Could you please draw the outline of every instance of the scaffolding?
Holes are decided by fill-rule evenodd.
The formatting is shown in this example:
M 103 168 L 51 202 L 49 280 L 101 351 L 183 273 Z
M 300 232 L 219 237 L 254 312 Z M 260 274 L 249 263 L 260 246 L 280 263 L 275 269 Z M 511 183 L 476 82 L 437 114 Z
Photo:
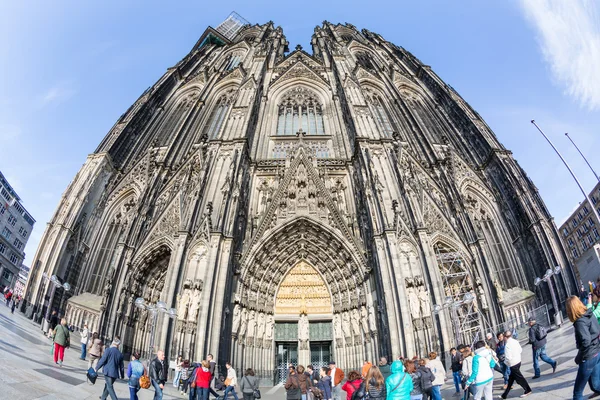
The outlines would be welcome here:
M 450 308 L 452 323 L 455 337 L 456 345 L 463 343 L 471 343 L 474 337 L 480 336 L 482 332 L 482 316 L 479 309 L 475 295 L 472 278 L 467 266 L 465 264 L 461 253 L 453 250 L 442 244 L 437 244 L 434 248 L 443 283 L 445 295 L 444 308 Z
M 238 32 L 245 26 L 251 23 L 245 19 L 238 14 L 234 11 L 220 24 L 217 26 L 216 30 L 226 38 L 230 40 L 233 40 Z

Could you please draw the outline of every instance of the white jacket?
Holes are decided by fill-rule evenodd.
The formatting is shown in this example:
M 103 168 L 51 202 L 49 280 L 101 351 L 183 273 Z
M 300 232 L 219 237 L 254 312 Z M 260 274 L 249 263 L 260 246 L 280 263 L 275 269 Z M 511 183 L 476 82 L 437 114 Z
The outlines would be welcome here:
M 473 355 L 471 354 L 463 360 L 462 367 L 462 372 L 463 376 L 470 377 L 472 373 L 472 369 Z
M 435 377 L 434 381 L 432 383 L 433 386 L 443 385 L 445 381 L 446 373 L 444 367 L 439 358 L 433 360 L 429 360 L 425 365 L 431 370 Z
M 521 358 L 522 348 L 518 341 L 511 337 L 506 341 L 505 352 L 505 364 L 510 367 L 514 366 L 521 363 Z
M 493 372 L 492 368 L 495 366 L 495 362 L 492 357 L 491 350 L 487 348 L 483 347 L 476 350 L 472 361 L 471 374 L 465 384 L 470 385 L 474 383 L 476 386 L 485 384 L 493 381 Z
M 230 381 L 229 385 L 232 386 L 236 386 L 237 384 L 237 375 L 235 370 L 232 367 L 227 370 L 227 378 L 231 380 Z
M 89 337 L 89 332 L 87 328 L 84 328 L 81 332 L 81 343 L 83 344 L 87 344 Z

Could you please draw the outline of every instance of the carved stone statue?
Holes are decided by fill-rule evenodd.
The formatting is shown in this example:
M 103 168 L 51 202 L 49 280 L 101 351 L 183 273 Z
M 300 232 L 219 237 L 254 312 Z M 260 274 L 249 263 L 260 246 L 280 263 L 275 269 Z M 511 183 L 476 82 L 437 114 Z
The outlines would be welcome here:
M 266 340 L 271 341 L 273 338 L 274 323 L 274 319 L 272 315 L 268 315 L 266 322 L 266 337 L 265 335 Z
M 178 295 L 177 310 L 177 318 L 180 320 L 185 320 L 187 313 L 192 294 L 190 288 L 190 282 L 186 281 L 184 284 L 184 289 L 182 293 Z
M 309 339 L 309 324 L 308 317 L 304 314 L 303 313 L 300 317 L 298 324 L 298 336 L 299 340 L 304 341 L 308 341 Z
M 502 304 L 503 302 L 503 290 L 501 285 L 498 279 L 496 278 L 493 282 L 497 295 L 497 297 L 500 303 Z
M 342 327 L 344 334 L 344 336 L 348 338 L 351 337 L 350 318 L 349 313 L 347 312 L 343 312 L 342 315 Z
M 256 313 L 253 309 L 249 314 L 248 321 L 247 336 L 250 337 L 254 338 L 256 334 Z
M 360 320 L 363 331 L 366 336 L 369 332 L 369 327 L 368 323 L 369 319 L 368 312 L 366 306 L 362 305 L 360 311 Z
M 431 316 L 431 306 L 429 293 L 422 287 L 421 288 L 419 292 L 419 299 L 421 303 L 421 307 L 422 315 L 423 317 L 427 317 Z
M 257 327 L 256 338 L 262 340 L 264 336 L 265 332 L 265 314 L 261 313 L 259 313 L 257 319 Z
M 235 304 L 233 312 L 232 333 L 236 335 L 240 326 L 241 308 L 239 304 Z
M 485 294 L 482 286 L 480 284 L 477 288 L 478 296 L 480 300 L 482 309 L 486 312 L 489 308 Z
M 240 326 L 239 337 L 243 337 L 246 333 L 247 327 L 247 319 L 248 313 L 246 309 L 244 308 L 241 313 L 241 321 Z
M 188 321 L 193 322 L 197 321 L 201 300 L 202 285 L 201 281 L 195 285 L 190 304 L 189 308 Z
M 352 331 L 354 336 L 359 336 L 361 335 L 360 326 L 360 317 L 358 309 L 353 309 L 351 313 L 351 321 Z
M 415 289 L 411 288 L 410 287 L 407 291 L 407 296 L 409 304 L 411 315 L 413 319 L 417 319 L 420 318 L 420 301 L 418 296 L 415 292 Z
M 339 314 L 334 314 L 334 321 L 333 319 L 334 325 L 334 335 L 336 339 L 341 339 L 343 336 L 341 319 Z

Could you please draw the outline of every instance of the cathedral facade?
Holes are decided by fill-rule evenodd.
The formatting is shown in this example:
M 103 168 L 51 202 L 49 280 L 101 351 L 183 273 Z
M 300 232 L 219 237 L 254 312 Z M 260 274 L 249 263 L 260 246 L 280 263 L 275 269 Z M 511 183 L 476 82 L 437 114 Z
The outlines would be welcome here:
M 230 359 L 237 368 L 255 367 L 265 379 L 282 380 L 288 362 L 319 365 L 334 359 L 344 370 L 380 356 L 423 355 L 429 350 L 446 351 L 459 341 L 469 342 L 489 328 L 523 315 L 536 304 L 525 297 L 509 302 L 514 293 L 537 291 L 539 302 L 551 304 L 547 288 L 534 288 L 534 279 L 556 265 L 564 268 L 555 285 L 561 298 L 574 290 L 575 281 L 552 219 L 532 182 L 478 114 L 449 86 L 409 52 L 368 31 L 326 21 L 314 29 L 311 55 L 298 46 L 290 52 L 282 29 L 271 24 L 207 29 L 188 55 L 168 71 L 122 115 L 67 188 L 39 244 L 26 296 L 32 313 L 44 314 L 49 307 L 65 312 L 70 322 L 80 326 L 85 321 L 105 338 L 120 334 L 125 352 L 164 348 L 172 360 L 177 354 L 198 361 L 211 351 L 222 365 Z M 164 301 L 173 315 L 135 307 L 139 297 L 147 304 Z M 69 293 L 51 284 L 42 273 L 72 285 Z

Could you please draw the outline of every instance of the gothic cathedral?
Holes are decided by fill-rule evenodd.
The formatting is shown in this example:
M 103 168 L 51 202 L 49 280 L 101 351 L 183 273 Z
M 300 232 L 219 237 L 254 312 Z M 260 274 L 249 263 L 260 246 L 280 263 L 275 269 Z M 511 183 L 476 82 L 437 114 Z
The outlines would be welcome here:
M 197 362 L 211 351 L 222 366 L 229 359 L 236 368 L 254 367 L 266 381 L 283 379 L 288 362 L 321 365 L 332 359 L 345 370 L 385 355 L 389 357 L 423 355 L 431 349 L 442 353 L 458 342 L 468 342 L 494 327 L 524 318 L 530 310 L 551 300 L 548 290 L 534 287 L 534 278 L 559 265 L 564 272 L 555 280 L 561 297 L 573 291 L 576 284 L 553 222 L 533 183 L 481 118 L 451 87 L 408 51 L 389 42 L 376 33 L 326 21 L 313 30 L 311 55 L 299 46 L 290 52 L 282 29 L 271 22 L 258 26 L 229 19 L 217 28 L 208 28 L 187 56 L 171 68 L 122 115 L 68 186 L 39 244 L 26 296 L 32 317 L 44 315 L 49 307 L 65 314 L 71 323 L 81 327 L 84 321 L 106 339 L 120 334 L 125 352 L 164 348 L 170 360 L 180 354 Z M 53 274 L 73 287 L 69 292 L 54 287 L 45 277 Z

